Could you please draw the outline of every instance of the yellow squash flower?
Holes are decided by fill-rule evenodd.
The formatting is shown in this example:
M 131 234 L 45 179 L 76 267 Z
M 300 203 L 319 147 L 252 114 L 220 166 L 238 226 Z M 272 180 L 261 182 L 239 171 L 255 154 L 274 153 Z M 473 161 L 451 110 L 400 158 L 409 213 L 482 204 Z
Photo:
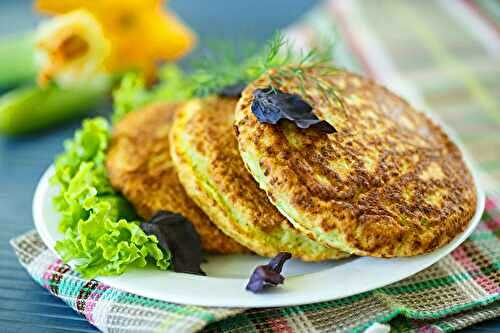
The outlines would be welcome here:
M 77 10 L 43 22 L 38 28 L 36 33 L 35 60 L 39 68 L 38 83 L 43 86 L 52 80 L 63 86 L 69 86 L 83 82 L 97 83 L 100 78 L 105 78 L 105 61 L 110 53 L 110 46 L 108 41 L 104 36 L 100 25 L 93 15 L 84 10 Z
M 39 11 L 51 14 L 62 14 L 79 9 L 84 9 L 90 12 L 99 21 L 105 35 L 111 45 L 111 52 L 106 61 L 107 69 L 111 72 L 123 71 L 131 69 L 137 69 L 143 71 L 149 78 L 154 72 L 157 61 L 162 60 L 172 61 L 182 57 L 194 47 L 195 37 L 192 31 L 187 27 L 173 14 L 163 9 L 163 0 L 37 0 L 35 6 Z

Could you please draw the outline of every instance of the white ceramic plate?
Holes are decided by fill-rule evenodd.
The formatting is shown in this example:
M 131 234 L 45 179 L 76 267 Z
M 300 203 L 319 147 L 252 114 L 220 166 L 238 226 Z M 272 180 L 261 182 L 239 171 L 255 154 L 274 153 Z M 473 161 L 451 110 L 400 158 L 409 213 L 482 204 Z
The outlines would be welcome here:
M 99 277 L 97 280 L 119 289 L 143 296 L 170 302 L 204 306 L 239 307 L 267 307 L 297 305 L 337 299 L 375 289 L 400 280 L 423 270 L 449 253 L 467 238 L 479 222 L 484 206 L 484 193 L 478 189 L 478 198 L 476 212 L 464 233 L 457 236 L 452 242 L 430 254 L 407 258 L 383 259 L 363 257 L 317 263 L 305 263 L 298 260 L 291 260 L 286 263 L 284 270 L 286 278 L 285 284 L 276 288 L 272 288 L 261 294 L 253 294 L 244 289 L 251 273 L 256 266 L 267 263 L 268 259 L 252 255 L 208 256 L 207 261 L 202 267 L 208 276 L 199 276 L 152 269 L 132 269 L 118 277 Z M 52 167 L 45 172 L 38 185 L 34 196 L 33 211 L 36 228 L 46 245 L 53 251 L 55 243 L 64 236 L 57 230 L 59 217 L 52 207 L 52 198 L 56 190 L 50 186 L 48 181 L 53 173 Z

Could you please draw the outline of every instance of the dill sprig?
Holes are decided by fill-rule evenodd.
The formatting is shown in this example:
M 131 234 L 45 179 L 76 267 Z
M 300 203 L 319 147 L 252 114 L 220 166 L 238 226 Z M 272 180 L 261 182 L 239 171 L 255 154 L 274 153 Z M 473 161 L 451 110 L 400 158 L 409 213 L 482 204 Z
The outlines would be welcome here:
M 303 91 L 307 68 L 314 66 L 322 67 L 326 70 L 331 70 L 332 66 L 320 66 L 332 63 L 333 45 L 330 45 L 323 50 L 313 49 L 306 52 L 295 52 L 291 43 L 285 39 L 281 33 L 277 33 L 268 43 L 262 51 L 251 54 L 246 54 L 243 61 L 239 61 L 233 47 L 226 45 L 217 48 L 215 52 L 211 52 L 195 64 L 191 79 L 193 83 L 195 96 L 202 97 L 216 93 L 225 87 L 240 83 L 248 83 L 273 69 L 275 73 L 270 75 L 271 88 L 275 89 L 273 83 L 281 84 L 281 78 L 287 79 L 298 78 L 301 83 L 301 87 Z M 318 81 L 317 86 L 326 93 L 330 87 Z

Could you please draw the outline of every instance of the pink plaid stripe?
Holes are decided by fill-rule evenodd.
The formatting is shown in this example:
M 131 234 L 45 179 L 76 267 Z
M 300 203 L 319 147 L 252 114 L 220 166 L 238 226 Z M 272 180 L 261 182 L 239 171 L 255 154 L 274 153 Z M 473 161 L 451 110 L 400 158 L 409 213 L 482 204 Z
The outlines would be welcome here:
M 90 294 L 85 303 L 84 315 L 91 323 L 95 323 L 93 315 L 95 307 L 101 297 L 105 291 L 109 289 L 109 286 L 99 283 L 95 290 Z
M 492 295 L 497 293 L 500 291 L 497 287 L 493 281 L 486 276 L 477 273 L 481 273 L 481 268 L 471 260 L 471 257 L 465 252 L 463 247 L 459 247 L 451 253 L 452 257 L 454 258 L 455 262 L 461 266 L 472 276 L 474 281 L 488 294 Z

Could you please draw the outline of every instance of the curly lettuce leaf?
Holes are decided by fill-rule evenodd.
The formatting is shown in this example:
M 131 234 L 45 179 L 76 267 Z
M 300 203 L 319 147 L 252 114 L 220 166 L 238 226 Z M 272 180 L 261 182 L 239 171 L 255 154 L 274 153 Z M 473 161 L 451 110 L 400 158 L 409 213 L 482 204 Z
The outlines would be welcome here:
M 60 192 L 54 198 L 54 206 L 61 216 L 59 228 L 65 235 L 64 240 L 57 242 L 55 248 L 65 262 L 74 261 L 76 270 L 89 279 L 99 275 L 115 275 L 123 273 L 129 266 L 143 267 L 150 263 L 163 270 L 168 269 L 170 265 L 170 254 L 159 248 L 157 237 L 146 235 L 139 226 L 139 222 L 129 203 L 113 190 L 106 173 L 105 164 L 106 151 L 109 141 L 109 125 L 103 117 L 85 120 L 81 129 L 76 132 L 73 139 L 65 142 L 65 152 L 55 160 L 55 174 L 51 180 L 53 184 L 58 186 Z

